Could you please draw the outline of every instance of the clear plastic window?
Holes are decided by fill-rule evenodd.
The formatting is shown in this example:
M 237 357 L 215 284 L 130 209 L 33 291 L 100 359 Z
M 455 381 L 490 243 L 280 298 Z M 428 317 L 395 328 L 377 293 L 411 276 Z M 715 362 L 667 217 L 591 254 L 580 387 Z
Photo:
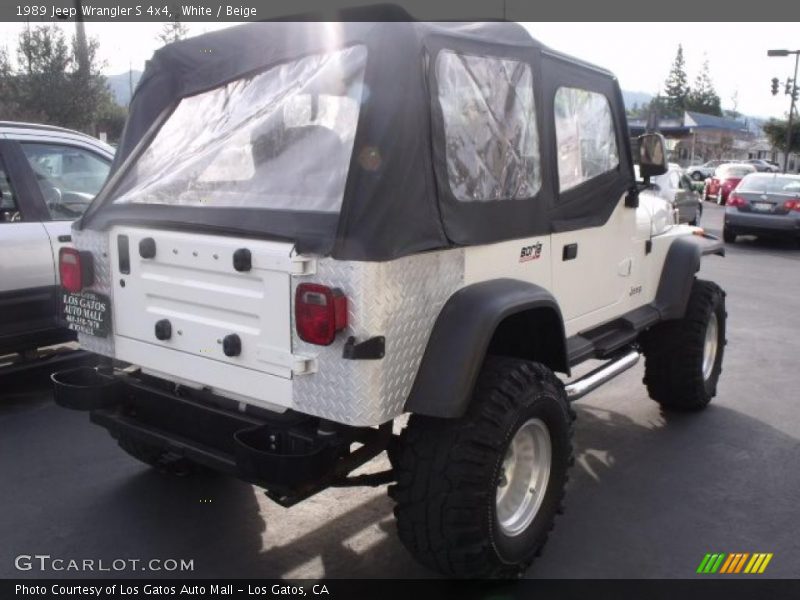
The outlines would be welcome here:
M 560 191 L 564 191 L 617 167 L 619 163 L 618 152 L 614 124 L 609 103 L 605 95 L 576 88 L 560 87 L 555 94 L 555 118 Z
M 333 52 L 310 56 L 274 67 L 264 72 L 182 100 L 121 184 L 115 203 L 148 203 L 190 206 L 241 207 L 301 211 L 338 212 L 342 202 L 361 103 L 366 50 L 362 45 Z
M 437 57 L 436 74 L 445 133 L 447 172 L 452 193 L 459 201 L 488 201 L 526 198 L 535 195 L 540 186 L 539 145 L 535 117 L 532 74 L 529 65 L 516 60 L 463 55 L 443 50 Z

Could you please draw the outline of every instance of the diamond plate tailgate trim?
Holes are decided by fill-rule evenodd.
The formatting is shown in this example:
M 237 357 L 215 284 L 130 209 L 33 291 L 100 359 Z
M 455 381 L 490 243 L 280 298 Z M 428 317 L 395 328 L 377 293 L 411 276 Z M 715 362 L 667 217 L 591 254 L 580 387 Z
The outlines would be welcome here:
M 85 290 L 108 296 L 112 302 L 112 318 L 113 316 L 113 284 L 111 271 L 109 245 L 109 236 L 107 232 L 91 230 L 77 230 L 73 228 L 71 233 L 74 246 L 79 250 L 91 252 L 93 257 L 94 275 L 94 283 Z M 106 338 L 79 333 L 78 338 L 82 348 L 91 352 L 114 358 L 115 350 L 113 325 L 112 330 Z
M 294 377 L 292 406 L 295 410 L 351 425 L 367 426 L 380 424 L 401 415 L 436 318 L 449 297 L 464 284 L 464 250 L 450 250 L 411 256 L 388 262 L 344 262 L 326 258 L 318 261 L 316 274 L 310 277 L 292 277 L 292 295 L 299 283 L 311 281 L 342 289 L 348 299 L 348 329 L 340 333 L 332 346 L 322 347 L 308 344 L 299 339 L 293 323 L 292 354 L 317 358 L 316 373 Z M 349 336 L 355 336 L 357 343 L 378 335 L 386 336 L 386 356 L 380 360 L 348 360 L 342 358 L 344 343 Z

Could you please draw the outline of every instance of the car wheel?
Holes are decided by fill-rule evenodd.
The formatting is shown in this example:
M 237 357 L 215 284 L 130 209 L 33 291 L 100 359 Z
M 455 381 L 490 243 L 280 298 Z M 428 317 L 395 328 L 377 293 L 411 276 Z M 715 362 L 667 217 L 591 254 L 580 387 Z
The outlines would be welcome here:
M 723 241 L 729 244 L 733 244 L 736 242 L 737 236 L 733 230 L 726 226 L 723 226 Z
M 654 326 L 641 337 L 645 358 L 645 373 L 644 380 L 651 398 L 667 410 L 690 411 L 704 409 L 716 394 L 724 354 L 726 325 L 725 292 L 712 281 L 694 280 L 685 315 L 682 319 L 666 321 Z
M 698 182 L 703 180 L 703 176 L 702 173 L 698 172 L 693 172 L 690 176 L 692 180 Z
M 509 358 L 489 357 L 481 372 L 467 413 L 456 420 L 412 415 L 398 442 L 392 459 L 397 481 L 388 491 L 397 504 L 394 510 L 400 540 L 419 562 L 448 576 L 476 578 L 491 577 L 517 577 L 523 573 L 545 543 L 557 513 L 561 511 L 568 469 L 574 461 L 572 451 L 572 424 L 575 414 L 569 406 L 562 382 L 542 364 Z

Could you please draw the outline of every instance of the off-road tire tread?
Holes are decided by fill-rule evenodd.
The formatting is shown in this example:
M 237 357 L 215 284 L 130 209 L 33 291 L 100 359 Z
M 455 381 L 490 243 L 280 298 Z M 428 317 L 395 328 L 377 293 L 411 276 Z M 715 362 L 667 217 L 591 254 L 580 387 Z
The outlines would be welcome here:
M 663 322 L 648 330 L 641 338 L 645 359 L 645 373 L 643 381 L 651 398 L 667 410 L 684 411 L 696 411 L 705 408 L 716 394 L 717 380 L 722 371 L 721 362 L 715 377 L 711 378 L 711 391 L 707 389 L 697 365 L 702 359 L 704 337 L 709 310 L 714 310 L 719 302 L 723 321 L 727 316 L 725 309 L 725 292 L 714 282 L 695 279 L 688 303 L 685 316 L 681 319 Z M 726 341 L 723 339 L 718 349 L 718 357 L 721 361 Z M 724 330 L 724 321 L 720 326 Z
M 519 564 L 504 563 L 493 546 L 489 532 L 494 515 L 487 499 L 494 504 L 494 489 L 489 483 L 496 464 L 497 450 L 507 443 L 503 419 L 528 400 L 524 392 L 533 388 L 557 399 L 562 406 L 569 433 L 565 471 L 574 463 L 572 436 L 575 413 L 566 399 L 562 382 L 547 368 L 541 364 L 510 358 L 489 356 L 477 381 L 471 404 L 463 418 L 454 420 L 412 415 L 391 455 L 397 483 L 389 487 L 389 495 L 397 503 L 394 510 L 400 540 L 418 561 L 429 568 L 453 577 L 477 577 L 510 578 L 520 576 L 540 553 L 554 524 L 555 514 L 527 558 Z M 556 513 L 562 514 L 566 474 L 558 496 Z

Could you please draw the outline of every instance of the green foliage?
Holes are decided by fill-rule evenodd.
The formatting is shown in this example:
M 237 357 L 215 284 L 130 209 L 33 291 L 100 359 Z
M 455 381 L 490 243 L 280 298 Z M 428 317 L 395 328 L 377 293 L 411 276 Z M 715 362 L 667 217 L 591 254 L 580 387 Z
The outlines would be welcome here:
M 667 114 L 663 116 L 680 116 L 686 108 L 687 99 L 690 91 L 688 84 L 682 45 L 679 44 L 675 58 L 665 83 L 665 103 L 664 108 Z
M 157 37 L 161 43 L 166 44 L 178 41 L 185 38 L 188 32 L 187 27 L 177 19 L 173 21 L 164 23 L 160 32 Z
M 773 147 L 777 148 L 785 153 L 786 149 L 786 143 L 788 122 L 784 120 L 770 119 L 767 123 L 763 125 L 763 130 Z M 791 151 L 796 152 L 800 151 L 800 125 L 795 121 L 792 128 Z
M 661 103 L 657 105 L 662 117 L 680 117 L 688 110 L 722 117 L 721 100 L 715 89 L 711 78 L 708 60 L 704 61 L 702 68 L 695 79 L 693 87 L 689 87 L 682 47 L 679 43 L 676 55 L 665 83 L 665 97 Z
M 688 110 L 718 116 L 722 116 L 720 96 L 716 93 L 710 76 L 708 59 L 705 59 L 702 69 L 698 74 L 695 80 L 694 85 L 689 92 L 685 104 L 685 109 Z
M 114 102 L 101 69 L 104 65 L 97 56 L 98 44 L 97 39 L 88 39 L 85 49 L 85 62 L 80 69 L 78 59 L 78 39 L 74 34 L 70 40 L 58 26 L 27 27 L 18 38 L 16 52 L 16 68 L 12 67 L 6 55 L 0 56 L 0 106 L 4 119 L 47 123 L 94 133 L 101 114 L 107 114 Z

